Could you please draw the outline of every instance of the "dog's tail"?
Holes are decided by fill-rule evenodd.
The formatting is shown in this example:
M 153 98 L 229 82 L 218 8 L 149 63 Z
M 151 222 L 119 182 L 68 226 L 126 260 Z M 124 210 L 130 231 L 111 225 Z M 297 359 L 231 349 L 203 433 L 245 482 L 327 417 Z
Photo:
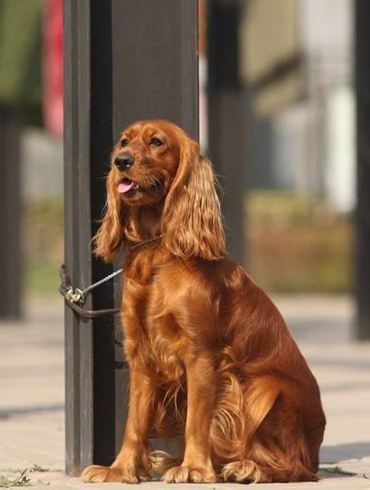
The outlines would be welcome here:
M 247 387 L 243 387 L 236 376 L 229 372 L 222 373 L 223 381 L 214 415 L 212 421 L 210 434 L 212 447 L 215 454 L 222 459 L 234 459 L 241 456 L 245 451 L 246 447 L 265 418 L 273 406 L 281 390 L 281 387 L 277 380 L 270 376 L 263 376 L 256 378 L 249 383 Z

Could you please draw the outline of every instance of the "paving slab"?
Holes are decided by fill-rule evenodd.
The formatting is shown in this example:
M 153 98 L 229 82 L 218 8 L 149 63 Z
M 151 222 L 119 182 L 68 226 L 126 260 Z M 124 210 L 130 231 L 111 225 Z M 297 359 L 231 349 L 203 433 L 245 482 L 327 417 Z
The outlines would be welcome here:
M 59 299 L 33 299 L 27 303 L 25 320 L 21 322 L 0 322 L 0 474 L 14 479 L 27 467 L 33 490 L 49 487 L 54 490 L 65 488 L 104 490 L 116 489 L 128 486 L 122 483 L 86 484 L 75 478 L 66 477 L 64 473 L 64 360 L 63 347 L 63 306 Z M 353 304 L 349 297 L 302 296 L 298 297 L 275 297 L 275 302 L 286 318 L 290 328 L 319 382 L 328 422 L 321 454 L 320 482 L 314 483 L 258 484 L 258 488 L 295 490 L 307 488 L 328 489 L 370 489 L 370 343 L 357 343 L 353 341 L 351 331 Z M 167 484 L 160 482 L 140 483 L 140 490 L 177 489 L 240 489 L 240 484 Z

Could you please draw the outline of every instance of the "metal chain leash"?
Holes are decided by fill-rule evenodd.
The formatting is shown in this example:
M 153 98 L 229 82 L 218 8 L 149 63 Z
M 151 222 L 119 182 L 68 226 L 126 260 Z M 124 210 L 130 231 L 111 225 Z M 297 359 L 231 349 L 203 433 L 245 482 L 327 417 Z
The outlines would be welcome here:
M 94 283 L 82 290 L 78 288 L 72 289 L 72 285 L 65 298 L 73 302 L 82 304 L 85 302 L 86 296 L 88 293 L 97 287 L 109 281 L 118 275 L 122 273 L 123 267 L 98 281 Z
M 67 305 L 81 316 L 88 318 L 93 318 L 119 312 L 121 308 L 116 308 L 96 310 L 88 310 L 83 307 L 86 297 L 92 290 L 109 281 L 123 272 L 123 267 L 115 271 L 103 278 L 83 289 L 73 287 L 65 265 L 64 263 L 60 268 L 60 275 L 61 283 L 59 289 L 60 294 L 64 297 Z M 153 238 L 139 242 L 131 246 L 131 250 L 158 240 L 162 238 L 162 234 Z

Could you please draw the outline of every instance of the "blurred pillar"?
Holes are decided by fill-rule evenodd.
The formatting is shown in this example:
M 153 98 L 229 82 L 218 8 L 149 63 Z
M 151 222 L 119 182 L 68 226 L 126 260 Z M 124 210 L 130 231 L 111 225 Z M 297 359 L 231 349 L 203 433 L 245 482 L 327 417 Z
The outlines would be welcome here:
M 357 101 L 357 208 L 355 217 L 356 237 L 355 260 L 355 289 L 357 305 L 356 337 L 360 340 L 370 339 L 370 60 L 369 43 L 370 21 L 370 2 L 366 0 L 356 0 L 355 5 L 355 88 Z
M 240 262 L 244 262 L 244 227 L 243 196 L 246 161 L 246 134 L 247 104 L 246 91 L 240 77 L 240 45 L 239 26 L 241 21 L 242 11 L 247 2 L 243 0 L 209 0 L 207 6 L 208 13 L 207 38 L 208 66 L 208 106 L 209 156 L 213 163 L 223 190 L 222 197 L 222 210 L 225 221 L 228 247 L 231 255 Z
M 21 191 L 20 186 L 20 134 L 14 112 L 10 107 L 0 106 L 0 136 L 2 152 L 2 159 L 0 185 L 0 290 L 0 318 L 7 318 L 18 319 L 21 315 L 21 294 L 22 254 L 20 242 Z

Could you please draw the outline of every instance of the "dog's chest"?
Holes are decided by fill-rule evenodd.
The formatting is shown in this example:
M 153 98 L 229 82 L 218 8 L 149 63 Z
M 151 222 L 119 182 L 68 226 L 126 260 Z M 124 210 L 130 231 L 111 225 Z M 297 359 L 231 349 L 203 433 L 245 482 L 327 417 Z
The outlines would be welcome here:
M 126 276 L 125 281 L 124 308 L 124 324 L 126 336 L 136 345 L 138 355 L 142 361 L 162 378 L 169 381 L 180 378 L 183 373 L 183 366 L 182 361 L 186 347 L 186 341 L 173 315 L 173 305 L 168 300 L 168 296 L 163 289 L 158 267 L 145 268 L 139 267 L 136 269 L 137 275 L 131 268 L 131 274 Z
M 166 380 L 170 381 L 181 378 L 183 372 L 183 360 L 186 343 L 180 328 L 177 324 L 173 315 L 170 305 L 163 301 L 163 298 L 159 289 L 153 286 L 148 294 L 148 300 L 145 319 L 145 326 L 149 349 L 150 349 L 150 361 L 155 370 Z

